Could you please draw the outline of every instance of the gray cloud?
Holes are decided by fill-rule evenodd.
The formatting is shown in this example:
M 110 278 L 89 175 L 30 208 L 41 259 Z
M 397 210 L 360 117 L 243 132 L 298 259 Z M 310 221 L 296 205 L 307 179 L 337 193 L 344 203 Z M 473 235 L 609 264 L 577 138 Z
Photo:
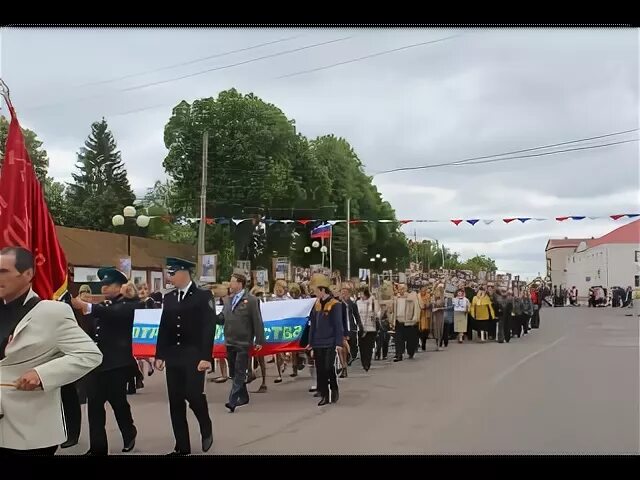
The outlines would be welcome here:
M 280 107 L 308 137 L 331 133 L 348 138 L 370 173 L 395 167 L 431 164 L 549 144 L 639 127 L 638 38 L 636 30 L 548 29 L 463 30 L 460 38 L 281 80 L 277 77 L 407 45 L 449 36 L 460 31 L 439 29 L 263 30 L 6 30 L 2 31 L 0 72 L 10 86 L 22 123 L 38 132 L 50 154 L 52 174 L 69 179 L 77 151 L 90 131 L 89 124 L 105 115 L 112 127 L 135 188 L 141 190 L 163 177 L 162 162 L 165 154 L 162 133 L 173 106 L 181 100 L 212 96 L 230 87 L 253 93 Z M 639 178 L 638 143 L 599 149 L 474 166 L 452 167 L 379 176 L 374 181 L 401 218 L 499 218 L 511 216 L 605 215 L 639 211 L 638 184 Z M 403 231 L 440 239 L 467 256 L 483 252 L 495 257 L 501 269 L 529 274 L 545 270 L 543 249 L 548 236 L 602 235 L 622 222 L 586 220 L 582 222 L 546 222 L 504 225 L 409 224 Z M 121 89 L 231 64 L 347 36 L 348 40 L 130 92 Z M 298 35 L 294 40 L 116 82 L 89 85 L 85 84 L 138 73 L 196 58 Z

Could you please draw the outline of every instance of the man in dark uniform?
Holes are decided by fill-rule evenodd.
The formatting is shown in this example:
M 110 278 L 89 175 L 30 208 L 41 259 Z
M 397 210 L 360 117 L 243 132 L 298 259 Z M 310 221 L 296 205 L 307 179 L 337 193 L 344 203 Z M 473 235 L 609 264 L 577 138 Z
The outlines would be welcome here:
M 340 299 L 343 307 L 343 326 L 346 325 L 347 329 L 344 333 L 345 337 L 348 337 L 350 356 L 348 360 L 348 365 L 349 367 L 358 356 L 359 338 L 359 333 L 363 331 L 363 328 L 357 305 L 351 298 L 351 289 L 347 287 L 343 287 L 341 290 L 341 295 Z M 341 374 L 341 378 L 347 378 L 347 366 L 345 365 Z
M 98 276 L 102 282 L 102 293 L 107 299 L 102 303 L 93 305 L 76 298 L 71 299 L 73 307 L 92 317 L 88 327 L 88 333 L 103 354 L 103 363 L 87 377 L 90 448 L 86 455 L 107 455 L 109 450 L 105 425 L 106 421 L 105 402 L 110 403 L 123 438 L 123 453 L 133 451 L 137 434 L 127 397 L 127 383 L 136 364 L 132 351 L 132 331 L 135 311 L 137 304 L 126 302 L 120 292 L 122 285 L 127 284 L 127 276 L 111 266 L 98 270 Z
M 216 324 L 214 300 L 210 291 L 197 288 L 191 277 L 191 270 L 195 267 L 194 263 L 181 259 L 167 258 L 168 281 L 177 288 L 163 298 L 163 308 L 156 345 L 156 368 L 162 370 L 166 366 L 166 376 L 172 426 L 176 442 L 174 451 L 168 455 L 189 455 L 191 452 L 185 400 L 199 421 L 203 452 L 207 452 L 213 444 L 213 431 L 205 391 L 205 376 L 207 371 L 211 369 L 211 363 Z

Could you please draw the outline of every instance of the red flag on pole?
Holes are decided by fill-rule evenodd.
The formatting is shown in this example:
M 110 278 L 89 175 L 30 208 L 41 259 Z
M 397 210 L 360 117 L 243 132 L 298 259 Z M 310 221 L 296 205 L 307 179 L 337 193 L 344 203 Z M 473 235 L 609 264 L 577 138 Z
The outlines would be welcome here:
M 43 196 L 43 192 L 25 146 L 25 141 L 15 111 L 8 98 L 4 98 L 8 103 L 11 119 L 7 139 L 3 164 L 0 173 L 0 247 L 15 246 L 26 248 L 33 253 L 36 265 L 33 289 L 42 299 L 59 299 L 67 291 L 67 264 L 65 255 L 58 241 L 54 224 Z

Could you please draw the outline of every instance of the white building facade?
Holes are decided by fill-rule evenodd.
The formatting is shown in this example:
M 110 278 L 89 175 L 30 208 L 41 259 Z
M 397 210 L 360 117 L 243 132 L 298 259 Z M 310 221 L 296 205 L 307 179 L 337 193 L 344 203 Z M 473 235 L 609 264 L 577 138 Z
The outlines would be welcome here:
M 574 253 L 569 256 L 566 269 L 566 280 L 568 288 L 576 286 L 581 297 L 586 297 L 589 287 L 600 286 L 609 289 L 613 287 L 640 287 L 640 221 L 635 221 L 617 229 L 602 237 L 591 240 L 583 240 L 577 247 Z

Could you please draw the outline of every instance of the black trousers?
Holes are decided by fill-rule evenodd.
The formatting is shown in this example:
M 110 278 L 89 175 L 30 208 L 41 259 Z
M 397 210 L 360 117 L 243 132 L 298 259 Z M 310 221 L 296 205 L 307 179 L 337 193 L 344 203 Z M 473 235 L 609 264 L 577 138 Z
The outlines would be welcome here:
M 423 351 L 426 350 L 426 345 L 430 331 L 431 330 L 421 330 L 420 329 L 419 334 L 420 345 Z
M 469 312 L 467 315 L 467 328 L 466 337 L 468 341 L 472 341 L 473 337 L 474 324 L 474 320 L 471 314 Z
M 529 316 L 525 315 L 526 314 L 523 314 L 512 317 L 512 323 L 511 328 L 512 336 L 520 336 L 524 333 L 527 333 L 528 331 Z
M 53 446 L 51 447 L 41 448 L 37 449 L 21 450 L 17 450 L 4 448 L 0 448 L 0 456 L 11 455 L 37 456 L 54 456 L 59 446 Z
M 248 348 L 240 348 L 227 346 L 227 359 L 229 366 L 229 375 L 232 379 L 232 386 L 229 398 L 229 403 L 234 406 L 244 404 L 249 402 L 249 394 L 246 386 L 249 362 L 249 352 Z
M 450 337 L 453 331 L 453 324 L 451 323 L 446 323 L 445 321 L 443 328 L 443 334 L 439 344 L 440 347 L 444 346 L 447 347 L 450 339 Z
M 514 317 L 510 315 L 501 315 L 498 321 L 498 327 L 497 338 L 498 342 L 504 341 L 509 342 L 511 338 L 511 330 Z
M 406 350 L 409 357 L 413 357 L 416 352 L 418 344 L 418 325 L 412 325 L 409 326 L 401 323 L 397 323 L 396 328 L 395 344 L 396 358 L 402 358 Z
M 349 334 L 349 339 L 348 341 L 350 350 L 350 354 L 351 360 L 354 360 L 358 355 L 358 344 L 359 346 L 358 337 L 358 332 L 354 331 L 350 331 Z
M 375 344 L 375 358 L 380 360 L 381 356 L 386 359 L 388 352 L 390 337 L 388 332 L 384 330 L 380 330 L 377 334 Z
M 329 397 L 329 389 L 336 391 L 338 390 L 338 386 L 335 368 L 336 347 L 327 347 L 325 348 L 314 348 L 314 357 L 316 366 L 317 388 L 322 397 Z
M 74 383 L 66 385 L 61 388 L 61 397 L 68 440 L 78 440 L 81 430 L 81 413 L 80 402 L 76 384 L 74 381 Z
M 534 329 L 538 329 L 540 325 L 540 308 L 536 309 L 534 309 L 534 313 L 531 320 L 531 328 Z
M 212 424 L 209 414 L 205 390 L 205 372 L 198 372 L 197 367 L 199 361 L 195 361 L 182 365 L 174 365 L 166 367 L 166 375 L 171 421 L 176 443 L 175 450 L 185 454 L 191 454 L 189 432 L 186 414 L 186 401 L 195 415 L 200 427 L 201 437 L 207 437 L 212 435 Z
M 360 349 L 361 361 L 362 365 L 365 370 L 369 370 L 371 366 L 372 359 L 374 346 L 376 340 L 377 332 L 366 332 L 360 340 Z
M 123 367 L 106 371 L 92 372 L 88 377 L 88 408 L 90 451 L 97 454 L 108 455 L 108 443 L 105 425 L 106 421 L 105 403 L 109 402 L 113 410 L 115 417 L 123 438 L 124 443 L 128 443 L 137 434 L 127 397 L 127 383 L 131 373 L 131 367 Z

